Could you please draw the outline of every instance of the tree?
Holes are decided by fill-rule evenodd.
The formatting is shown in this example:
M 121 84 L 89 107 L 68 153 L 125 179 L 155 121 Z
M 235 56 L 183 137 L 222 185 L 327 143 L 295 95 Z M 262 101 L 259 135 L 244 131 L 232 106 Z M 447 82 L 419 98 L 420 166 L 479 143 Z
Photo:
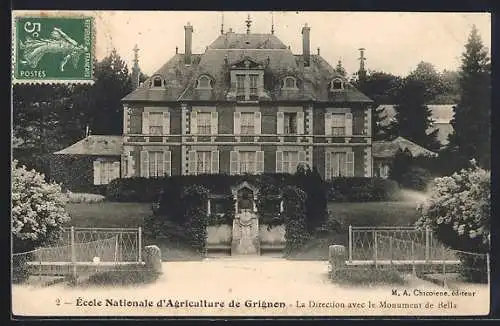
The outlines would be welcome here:
M 395 111 L 396 109 L 395 121 L 391 122 L 390 128 L 393 134 L 406 138 L 427 149 L 437 151 L 440 147 L 437 137 L 437 129 L 429 133 L 427 132 L 432 125 L 432 113 L 426 104 L 433 97 L 433 90 L 425 80 L 420 80 L 420 74 L 411 74 L 405 78 L 396 100 Z
M 52 183 L 48 183 L 44 180 L 44 176 L 34 170 L 29 170 L 24 166 L 18 166 L 18 162 L 14 160 L 12 166 L 12 187 L 11 191 L 12 195 L 11 228 L 14 253 L 28 251 L 40 246 L 50 245 L 57 241 L 62 233 L 64 224 L 69 221 L 70 217 L 65 210 L 66 198 L 58 184 Z
M 95 64 L 95 83 L 92 85 L 84 85 L 79 87 L 74 98 L 74 107 L 86 113 L 85 118 L 85 124 L 88 125 L 94 134 L 111 135 L 118 135 L 122 133 L 123 122 L 123 115 L 121 99 L 132 91 L 132 80 L 125 62 L 119 55 L 116 50 L 113 50 L 110 55 Z
M 375 140 L 385 140 L 391 138 L 390 130 L 385 121 L 387 117 L 381 105 L 386 104 L 393 104 L 402 85 L 402 80 L 400 77 L 387 73 L 376 71 L 370 71 L 361 83 L 359 79 L 354 81 L 354 85 L 363 93 L 374 101 L 373 105 L 372 120 L 372 135 Z
M 454 115 L 451 123 L 454 130 L 450 136 L 448 146 L 450 150 L 456 153 L 456 158 L 464 167 L 468 160 L 473 158 L 477 159 L 479 165 L 485 168 L 489 168 L 491 159 L 490 152 L 491 148 L 490 129 L 491 91 L 490 60 L 487 48 L 484 46 L 480 36 L 474 25 L 465 46 L 465 51 L 462 55 L 462 65 L 459 73 L 460 83 L 460 99 L 457 105 L 453 109 Z

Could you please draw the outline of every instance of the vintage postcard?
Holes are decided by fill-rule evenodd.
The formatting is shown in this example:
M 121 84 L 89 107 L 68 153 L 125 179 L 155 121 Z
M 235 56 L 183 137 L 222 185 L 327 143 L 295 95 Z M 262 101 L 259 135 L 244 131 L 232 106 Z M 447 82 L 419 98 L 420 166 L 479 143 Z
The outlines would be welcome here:
M 12 56 L 12 318 L 32 316 L 150 316 L 165 317 L 286 316 L 487 316 L 490 311 L 490 180 L 491 15 L 485 13 L 320 12 L 85 11 L 13 11 Z

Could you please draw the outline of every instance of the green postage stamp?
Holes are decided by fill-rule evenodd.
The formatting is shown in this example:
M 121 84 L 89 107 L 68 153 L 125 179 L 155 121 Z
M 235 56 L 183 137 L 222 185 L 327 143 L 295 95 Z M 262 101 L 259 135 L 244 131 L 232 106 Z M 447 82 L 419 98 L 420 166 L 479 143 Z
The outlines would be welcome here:
M 13 54 L 12 59 L 13 63 L 12 70 L 13 83 L 93 83 L 93 65 L 95 53 L 95 33 L 94 18 L 89 16 L 24 15 L 13 18 Z

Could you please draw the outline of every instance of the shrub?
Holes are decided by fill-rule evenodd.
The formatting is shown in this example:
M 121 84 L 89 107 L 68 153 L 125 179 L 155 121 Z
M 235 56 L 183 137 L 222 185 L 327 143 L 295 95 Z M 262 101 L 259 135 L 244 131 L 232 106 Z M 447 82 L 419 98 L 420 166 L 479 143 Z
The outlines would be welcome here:
M 105 196 L 97 194 L 85 193 L 74 193 L 70 191 L 67 191 L 66 194 L 68 202 L 69 203 L 95 203 L 104 201 L 106 199 Z
M 482 253 L 489 252 L 490 240 L 490 172 L 479 168 L 473 160 L 469 169 L 464 169 L 459 172 L 447 177 L 437 178 L 433 182 L 428 199 L 419 206 L 420 217 L 416 224 L 420 227 L 429 227 L 436 232 L 438 239 L 446 245 L 454 249 L 471 252 Z M 466 259 L 461 262 L 468 268 Z
M 306 207 L 306 193 L 297 187 L 289 186 L 284 189 L 283 199 L 284 201 L 284 212 L 286 233 L 285 237 L 286 241 L 286 252 L 289 252 L 303 245 L 308 238 L 308 234 L 306 226 L 306 215 L 305 211 Z
M 381 178 L 349 177 L 341 177 L 335 178 L 328 184 L 328 201 L 353 202 L 378 201 L 389 201 L 398 199 L 399 191 L 399 186 L 395 181 Z
M 205 250 L 207 235 L 207 206 L 206 204 L 208 196 L 208 190 L 202 186 L 196 185 L 186 187 L 181 201 L 185 212 L 184 216 L 185 224 L 185 230 L 188 242 L 191 246 L 201 254 L 205 254 Z
M 29 251 L 39 246 L 52 244 L 58 241 L 63 231 L 63 225 L 68 222 L 70 218 L 65 209 L 67 200 L 65 195 L 61 191 L 60 185 L 53 183 L 48 183 L 44 181 L 44 176 L 33 170 L 27 170 L 24 166 L 20 167 L 17 166 L 17 161 L 14 161 L 12 167 L 12 190 L 11 230 L 13 239 L 13 252 Z
M 106 197 L 109 201 L 124 202 L 153 202 L 157 201 L 163 187 L 164 179 L 166 178 L 151 178 L 135 177 L 133 178 L 121 178 L 112 180 L 106 187 Z
M 401 179 L 400 183 L 402 187 L 421 191 L 425 191 L 430 183 L 432 179 L 431 173 L 427 170 L 419 167 L 410 167 L 405 173 L 401 175 Z
M 331 280 L 337 283 L 344 284 L 365 286 L 368 285 L 405 285 L 407 282 L 397 270 L 386 268 L 377 268 L 373 267 L 369 268 L 361 267 L 344 267 L 346 268 L 333 269 L 329 274 Z

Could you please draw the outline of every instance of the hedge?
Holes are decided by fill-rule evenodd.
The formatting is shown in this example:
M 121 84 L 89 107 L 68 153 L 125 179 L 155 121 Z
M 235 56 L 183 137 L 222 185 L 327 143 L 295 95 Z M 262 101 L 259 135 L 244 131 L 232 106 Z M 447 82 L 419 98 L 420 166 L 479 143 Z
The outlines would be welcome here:
M 354 202 L 377 201 L 389 201 L 398 199 L 399 189 L 397 182 L 389 179 L 361 177 L 341 177 L 332 179 L 328 184 L 328 201 Z

